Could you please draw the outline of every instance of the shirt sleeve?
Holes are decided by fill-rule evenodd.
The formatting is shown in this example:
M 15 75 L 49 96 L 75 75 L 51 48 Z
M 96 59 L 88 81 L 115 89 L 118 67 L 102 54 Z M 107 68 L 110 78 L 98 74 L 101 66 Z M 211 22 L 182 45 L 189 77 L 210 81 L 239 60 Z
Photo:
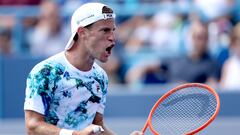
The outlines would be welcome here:
M 104 114 L 105 105 L 106 101 L 106 98 L 104 96 L 102 99 L 102 102 L 101 102 L 97 111 L 98 112 L 102 114 Z
M 104 112 L 104 110 L 106 106 L 106 101 L 108 89 L 108 77 L 106 73 L 107 72 L 103 72 L 103 77 L 104 75 L 103 79 L 104 83 L 104 88 L 102 92 L 103 96 L 102 94 L 102 98 L 97 112 L 101 113 L 102 115 Z
M 31 110 L 37 112 L 41 114 L 44 114 L 44 107 L 41 96 L 38 94 L 36 80 L 35 82 L 33 77 L 31 77 L 31 73 L 30 72 L 28 79 L 27 77 L 27 81 L 25 95 L 24 110 Z
M 52 92 L 54 85 L 53 86 L 54 82 L 55 76 L 51 73 L 52 69 L 50 66 L 46 65 L 39 65 L 33 68 L 33 69 L 30 73 L 27 79 L 26 90 L 25 101 L 24 106 L 24 110 L 30 110 L 35 111 L 41 114 L 45 114 L 45 112 L 49 109 L 52 98 Z
M 26 88 L 26 93 L 24 105 L 24 110 L 31 110 L 39 113 L 44 115 L 44 107 L 43 105 L 41 96 L 37 95 L 30 97 L 30 92 L 31 94 L 32 90 L 28 88 Z

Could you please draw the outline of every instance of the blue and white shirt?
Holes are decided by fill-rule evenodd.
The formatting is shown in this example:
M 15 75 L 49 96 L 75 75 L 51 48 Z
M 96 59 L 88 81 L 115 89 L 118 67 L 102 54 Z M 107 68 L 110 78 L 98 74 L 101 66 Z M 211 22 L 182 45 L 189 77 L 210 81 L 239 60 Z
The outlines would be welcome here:
M 99 66 L 95 63 L 90 71 L 84 72 L 79 70 L 70 64 L 67 60 L 63 51 L 60 53 L 45 60 L 36 65 L 32 70 L 27 78 L 26 97 L 25 96 L 24 110 L 31 110 L 39 113 L 45 115 L 45 121 L 49 123 L 57 126 L 61 128 L 80 130 L 91 124 L 97 112 L 103 114 L 106 102 L 106 97 L 108 84 L 108 80 L 106 72 Z

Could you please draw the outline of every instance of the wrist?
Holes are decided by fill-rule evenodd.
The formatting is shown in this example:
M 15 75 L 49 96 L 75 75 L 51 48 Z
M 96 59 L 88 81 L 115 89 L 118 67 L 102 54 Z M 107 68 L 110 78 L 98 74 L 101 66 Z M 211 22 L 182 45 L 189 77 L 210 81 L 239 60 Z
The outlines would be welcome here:
M 79 135 L 79 131 L 73 131 L 72 135 Z
M 61 129 L 59 133 L 59 135 L 75 135 L 73 134 L 74 130 L 62 129 Z

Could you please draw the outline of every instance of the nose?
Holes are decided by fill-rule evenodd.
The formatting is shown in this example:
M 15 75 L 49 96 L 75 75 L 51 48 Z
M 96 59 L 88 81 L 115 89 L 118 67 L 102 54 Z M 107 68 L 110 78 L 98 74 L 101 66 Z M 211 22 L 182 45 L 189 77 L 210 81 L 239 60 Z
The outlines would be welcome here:
M 116 36 L 114 31 L 112 32 L 111 32 L 108 38 L 109 41 L 114 42 L 115 42 Z

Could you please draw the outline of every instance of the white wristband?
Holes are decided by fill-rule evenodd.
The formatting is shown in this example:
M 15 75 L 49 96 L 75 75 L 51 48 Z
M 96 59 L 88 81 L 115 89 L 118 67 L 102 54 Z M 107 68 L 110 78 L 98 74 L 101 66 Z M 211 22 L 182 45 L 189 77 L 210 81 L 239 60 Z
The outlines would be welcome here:
M 61 129 L 59 133 L 59 135 L 72 135 L 74 131 L 72 130 L 65 129 Z
M 93 129 L 93 133 L 98 134 L 104 131 L 104 128 L 103 130 L 102 126 L 95 125 L 91 128 Z

